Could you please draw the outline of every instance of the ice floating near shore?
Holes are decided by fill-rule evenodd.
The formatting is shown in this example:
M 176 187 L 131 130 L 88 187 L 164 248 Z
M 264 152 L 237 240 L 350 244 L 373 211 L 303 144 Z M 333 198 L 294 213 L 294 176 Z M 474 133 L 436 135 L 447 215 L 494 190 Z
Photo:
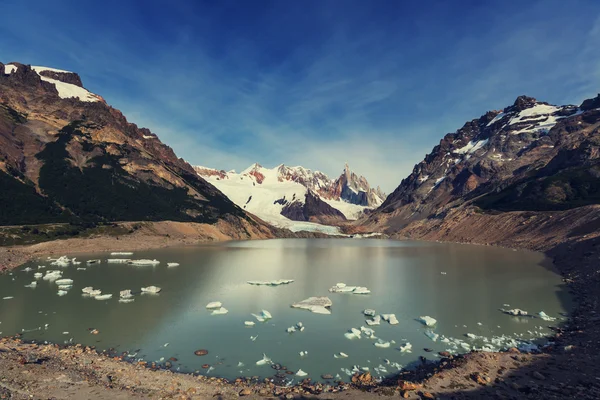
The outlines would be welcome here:
M 424 333 L 425 335 L 433 341 L 436 342 L 439 337 L 439 334 L 436 333 L 431 330 L 426 330 Z
M 341 293 L 364 294 L 370 294 L 371 292 L 368 288 L 364 287 L 356 286 L 348 286 L 344 283 L 337 283 L 337 284 L 329 289 L 329 292 L 336 293 Z
M 130 289 L 126 289 L 119 292 L 119 295 L 121 299 L 129 299 L 133 297 L 133 296 Z
M 265 320 L 268 319 L 272 319 L 272 316 L 270 312 L 266 310 L 263 309 L 261 312 L 262 315 Z
M 373 329 L 362 326 L 361 325 L 360 332 L 363 334 L 367 337 L 373 339 L 375 339 L 375 332 Z
M 292 308 L 296 308 L 308 310 L 314 313 L 323 314 L 331 314 L 331 312 L 328 308 L 332 307 L 332 301 L 327 297 L 310 297 L 306 299 L 295 303 L 291 305 Z
M 344 334 L 344 336 L 348 339 L 352 340 L 357 339 L 361 339 L 361 330 L 355 328 L 351 328 L 349 331 Z
M 291 279 L 281 279 L 277 280 L 267 281 L 263 281 L 255 280 L 247 281 L 248 284 L 253 285 L 275 286 L 283 285 L 292 283 L 295 280 Z
M 33 275 L 35 279 L 39 279 L 43 277 L 43 274 L 38 272 L 36 273 L 33 274 Z
M 130 260 L 128 263 L 132 265 L 139 266 L 155 266 L 159 264 L 161 262 L 155 259 L 154 260 L 146 259 L 140 259 L 138 260 Z
M 255 365 L 261 366 L 265 365 L 270 364 L 272 363 L 271 359 L 266 356 L 267 355 L 263 353 L 263 358 L 255 363 L 257 364 Z
M 161 288 L 154 286 L 150 286 L 146 287 L 142 287 L 141 290 L 144 293 L 149 293 L 156 294 L 160 292 L 161 290 Z
M 58 285 L 58 289 L 61 290 L 70 290 L 72 287 L 72 285 Z
M 517 308 L 513 309 L 508 309 L 510 310 L 500 309 L 500 310 L 506 314 L 514 316 L 528 316 L 528 312 Z
M 135 254 L 132 252 L 111 252 L 110 255 L 113 256 L 129 256 Z
M 244 321 L 244 325 L 247 326 L 254 326 L 255 324 L 255 322 L 251 321 Z
M 71 279 L 59 279 L 54 282 L 58 285 L 72 285 L 74 281 Z
M 540 311 L 538 314 L 539 317 L 545 321 L 555 321 L 556 319 L 556 318 L 548 316 L 544 311 Z
M 71 260 L 66 256 L 62 256 L 50 263 L 50 265 L 54 266 L 63 267 L 67 267 L 71 264 Z M 75 260 L 74 258 L 73 261 Z
M 300 369 L 296 372 L 296 376 L 303 377 L 308 375 L 307 373 Z
M 215 309 L 220 308 L 222 307 L 222 303 L 219 301 L 215 301 L 213 302 L 209 302 L 206 306 L 207 309 Z
M 90 259 L 92 260 L 87 260 L 86 263 L 88 265 L 97 264 L 101 263 L 101 260 L 99 259 Z
M 59 295 L 57 296 L 63 296 L 67 294 L 68 292 L 64 290 L 58 290 L 57 294 Z
M 389 348 L 391 344 L 391 342 L 386 342 L 379 339 L 378 341 L 374 343 L 375 346 L 379 348 Z
M 431 317 L 427 316 L 421 316 L 416 320 L 429 327 L 436 325 L 437 321 L 437 320 Z
M 171 263 L 167 263 L 167 267 L 171 268 L 172 267 L 176 267 L 180 265 L 179 263 L 173 262 L 169 262 Z
M 364 315 L 366 316 L 375 317 L 376 313 L 376 311 L 372 309 L 365 309 L 363 312 Z
M 93 297 L 97 300 L 107 300 L 112 298 L 112 294 L 100 294 Z
M 120 303 L 129 303 L 134 302 L 134 299 L 132 298 L 121 298 L 117 301 Z
M 412 344 L 408 342 L 407 343 L 400 345 L 399 350 L 402 352 L 412 352 Z
M 379 315 L 377 315 L 372 318 L 372 319 L 364 321 L 370 326 L 379 325 L 380 325 L 381 321 L 381 316 Z
M 345 353 L 342 352 L 334 354 L 334 358 L 338 359 L 341 358 L 346 358 L 350 357 Z
M 389 324 L 394 325 L 399 324 L 399 322 L 396 317 L 395 314 L 381 314 L 381 318 L 389 323 Z
M 126 264 L 130 262 L 131 260 L 132 259 L 127 259 L 115 258 L 113 259 L 106 259 L 107 263 L 118 264 Z
M 222 307 L 215 309 L 211 312 L 211 315 L 223 315 L 228 313 L 228 310 L 226 308 Z
M 24 272 L 31 272 L 33 269 L 31 267 L 27 267 L 22 270 Z
M 32 281 L 30 284 L 26 285 L 23 286 L 30 288 L 35 288 L 37 285 L 37 281 Z

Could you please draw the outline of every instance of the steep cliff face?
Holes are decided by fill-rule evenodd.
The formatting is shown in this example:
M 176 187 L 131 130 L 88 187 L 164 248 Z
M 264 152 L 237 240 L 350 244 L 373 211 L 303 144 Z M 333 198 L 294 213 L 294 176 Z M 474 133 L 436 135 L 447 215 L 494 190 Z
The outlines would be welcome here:
M 600 202 L 600 130 L 600 97 L 584 101 L 581 106 L 554 106 L 526 96 L 519 96 L 513 105 L 499 111 L 491 111 L 477 119 L 468 122 L 454 133 L 447 134 L 425 159 L 415 166 L 412 172 L 385 201 L 379 208 L 361 222 L 367 227 L 397 231 L 413 221 L 444 215 L 451 209 L 471 204 L 484 212 L 488 210 L 562 210 Z
M 221 219 L 246 219 L 251 217 L 198 175 L 191 166 L 181 159 L 152 132 L 128 122 L 121 112 L 109 106 L 101 97 L 86 90 L 77 74 L 45 67 L 36 67 L 15 63 L 5 65 L 0 63 L 0 179 L 3 189 L 0 195 L 0 224 L 12 224 L 73 221 L 160 220 L 192 221 L 214 223 Z

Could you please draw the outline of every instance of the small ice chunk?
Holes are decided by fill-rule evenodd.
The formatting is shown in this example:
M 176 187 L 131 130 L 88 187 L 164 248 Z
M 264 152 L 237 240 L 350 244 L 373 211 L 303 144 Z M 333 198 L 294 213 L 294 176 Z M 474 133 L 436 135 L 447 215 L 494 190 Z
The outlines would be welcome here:
M 239 361 L 237 367 L 243 367 L 244 365 L 244 363 L 240 362 Z
M 299 354 L 301 357 L 307 356 L 308 354 L 308 352 L 306 351 L 300 351 Z
M 64 290 L 58 290 L 57 294 L 59 295 L 57 296 L 63 296 L 67 294 L 68 292 Z
M 383 319 L 392 325 L 399 324 L 399 322 L 396 317 L 395 314 L 381 314 L 382 319 Z
M 129 303 L 134 302 L 134 299 L 132 298 L 121 298 L 117 301 L 120 303 Z
M 126 289 L 128 290 L 121 290 L 119 294 L 121 299 L 129 299 L 133 297 L 133 296 L 130 289 Z
M 346 338 L 351 340 L 356 339 L 361 339 L 361 332 L 360 330 L 355 328 L 351 328 L 349 331 L 344 334 L 344 335 Z
M 346 353 L 340 352 L 335 354 L 334 353 L 334 358 L 348 358 L 348 355 Z
M 244 321 L 244 325 L 247 326 L 254 326 L 255 324 L 255 322 L 251 321 Z
M 35 279 L 39 279 L 42 278 L 43 274 L 38 272 L 37 273 L 33 273 L 35 274 L 33 275 Z
M 379 348 L 389 348 L 391 344 L 390 342 L 386 342 L 379 339 L 378 341 L 374 343 L 375 346 Z
M 214 309 L 211 313 L 211 315 L 220 315 L 227 314 L 228 312 L 227 308 L 221 307 L 218 309 Z
M 114 258 L 110 259 L 106 259 L 107 263 L 116 264 L 126 264 L 130 262 L 132 260 L 130 259 L 123 259 L 117 258 Z
M 7 300 L 15 298 L 12 296 L 7 296 L 2 298 L 4 299 L 2 300 Z
M 265 320 L 268 319 L 272 319 L 272 316 L 270 312 L 266 310 L 263 309 L 261 312 L 262 315 Z
M 556 319 L 557 318 L 551 317 L 544 312 L 545 311 L 540 311 L 538 314 L 539 317 L 545 321 L 555 321 Z
M 251 341 L 256 341 L 256 340 L 258 337 L 258 335 L 254 336 L 250 336 Z
M 255 280 L 247 281 L 248 284 L 253 285 L 275 286 L 283 285 L 292 283 L 295 280 L 291 279 L 280 279 L 276 280 L 268 281 L 263 281 Z
M 511 309 L 507 310 L 501 309 L 504 313 L 515 316 L 527 316 L 529 312 L 516 308 L 515 309 Z
M 271 359 L 266 356 L 267 355 L 263 353 L 263 358 L 255 363 L 257 364 L 255 365 L 261 366 L 265 365 L 270 364 L 272 363 Z
M 141 290 L 144 293 L 151 293 L 155 294 L 160 292 L 161 290 L 161 288 L 154 286 L 150 286 L 146 287 L 142 287 Z
M 371 320 L 367 320 L 365 321 L 369 326 L 380 325 L 381 321 L 381 316 L 379 315 L 375 315 Z
M 371 309 L 365 309 L 363 312 L 363 314 L 367 316 L 374 317 L 376 314 L 375 310 Z
M 328 308 L 332 307 L 332 301 L 327 297 L 310 297 L 306 299 L 292 304 L 291 307 L 294 308 L 306 309 L 314 313 L 323 314 L 331 314 L 331 312 Z
M 147 259 L 140 259 L 138 260 L 131 260 L 130 259 L 129 264 L 137 266 L 155 266 L 159 264 L 161 262 L 155 259 L 151 260 Z
M 94 298 L 97 300 L 107 300 L 112 298 L 112 294 L 102 294 L 100 295 L 96 295 Z
M 59 279 L 54 282 L 58 285 L 72 285 L 74 281 L 71 279 Z
M 402 352 L 412 352 L 412 344 L 408 342 L 407 343 L 400 345 L 399 350 Z
M 360 332 L 363 334 L 367 337 L 370 338 L 374 339 L 375 337 L 375 332 L 373 329 L 362 326 L 361 325 Z
M 179 263 L 173 262 L 169 262 L 171 263 L 167 263 L 167 267 L 171 268 L 172 267 L 176 267 L 180 265 Z
M 437 320 L 431 317 L 427 316 L 420 316 L 417 320 L 425 325 L 429 327 L 436 325 L 437 321 Z
M 250 314 L 256 318 L 258 322 L 264 322 L 265 320 L 263 316 L 256 314 L 252 313 L 253 314 Z
M 26 285 L 23 286 L 30 288 L 35 288 L 37 285 L 37 281 L 32 281 L 30 284 Z
M 307 373 L 300 369 L 296 372 L 296 376 L 303 377 L 308 375 Z
M 31 267 L 27 267 L 22 270 L 25 272 L 29 272 L 33 270 Z
M 296 332 L 296 329 L 293 325 L 292 327 L 288 327 L 286 330 L 287 333 L 292 333 Z
M 424 333 L 425 335 L 433 341 L 436 342 L 439 336 L 439 335 L 431 330 L 426 330 Z
M 212 301 L 214 302 L 209 302 L 206 306 L 207 309 L 215 309 L 220 308 L 222 307 L 222 303 L 219 301 Z
M 343 293 L 364 294 L 370 294 L 371 292 L 368 288 L 359 286 L 349 286 L 344 283 L 337 283 L 336 285 L 332 287 L 328 290 L 333 293 Z
M 113 256 L 129 256 L 135 254 L 132 252 L 111 252 L 110 255 Z

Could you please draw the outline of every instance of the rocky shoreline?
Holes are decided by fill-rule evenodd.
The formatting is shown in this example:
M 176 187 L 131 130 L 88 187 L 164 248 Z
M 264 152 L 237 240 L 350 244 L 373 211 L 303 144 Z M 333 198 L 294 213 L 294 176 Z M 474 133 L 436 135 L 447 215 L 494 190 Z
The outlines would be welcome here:
M 405 371 L 380 383 L 375 383 L 368 373 L 354 376 L 351 383 L 313 383 L 309 379 L 293 387 L 278 387 L 276 379 L 240 378 L 232 382 L 221 378 L 188 375 L 165 370 L 151 364 L 126 362 L 121 355 L 97 353 L 94 349 L 76 345 L 71 347 L 25 343 L 19 338 L 0 339 L 0 399 L 32 395 L 36 398 L 79 398 L 115 399 L 156 397 L 163 398 L 235 398 L 241 396 L 252 398 L 298 398 L 359 399 L 384 395 L 415 399 L 420 398 L 466 399 L 489 398 L 507 399 L 514 398 L 600 398 L 600 384 L 599 339 L 600 335 L 600 279 L 597 265 L 600 258 L 600 233 L 596 232 L 553 243 L 545 250 L 561 273 L 568 288 L 574 295 L 578 305 L 565 327 L 557 328 L 552 345 L 537 354 L 524 354 L 515 349 L 500 353 L 474 352 L 455 357 L 444 354 L 439 361 L 425 362 L 414 371 Z M 36 257 L 53 248 L 58 254 L 66 248 L 52 243 L 32 251 L 21 249 L 1 249 L 2 253 L 12 255 L 14 267 L 28 257 Z M 93 247 L 101 243 L 109 250 L 134 249 L 133 242 L 97 239 L 70 239 L 63 242 L 73 250 L 73 240 L 87 241 Z M 426 240 L 439 240 L 478 243 L 449 236 L 437 237 L 416 234 L 414 229 L 410 237 L 420 236 Z M 167 245 L 199 243 L 197 237 L 188 241 L 177 237 L 166 241 Z M 143 248 L 149 248 L 158 242 L 143 240 Z M 88 247 L 82 242 L 76 249 L 84 253 Z M 520 244 L 514 247 L 538 247 Z M 509 247 L 511 243 L 497 243 Z

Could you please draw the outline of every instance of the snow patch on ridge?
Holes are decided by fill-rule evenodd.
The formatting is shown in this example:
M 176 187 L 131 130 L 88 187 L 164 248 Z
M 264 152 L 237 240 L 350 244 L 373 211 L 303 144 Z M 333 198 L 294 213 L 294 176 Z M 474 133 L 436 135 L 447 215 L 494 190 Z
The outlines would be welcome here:
M 486 140 L 481 140 L 474 142 L 475 141 L 470 141 L 467 145 L 459 149 L 453 151 L 453 153 L 458 154 L 471 154 L 475 152 L 484 146 L 488 143 L 489 139 L 484 139 Z
M 16 71 L 18 67 L 14 65 L 10 64 L 8 64 L 4 66 L 4 73 L 8 75 L 9 75 Z
M 70 73 L 72 72 L 47 67 L 35 66 L 30 67 L 40 76 L 41 80 L 54 84 L 58 92 L 59 97 L 63 99 L 73 98 L 77 98 L 81 101 L 88 102 L 95 102 L 100 101 L 100 97 L 92 93 L 81 87 L 43 76 L 40 73 L 44 71 L 48 71 L 62 73 Z

